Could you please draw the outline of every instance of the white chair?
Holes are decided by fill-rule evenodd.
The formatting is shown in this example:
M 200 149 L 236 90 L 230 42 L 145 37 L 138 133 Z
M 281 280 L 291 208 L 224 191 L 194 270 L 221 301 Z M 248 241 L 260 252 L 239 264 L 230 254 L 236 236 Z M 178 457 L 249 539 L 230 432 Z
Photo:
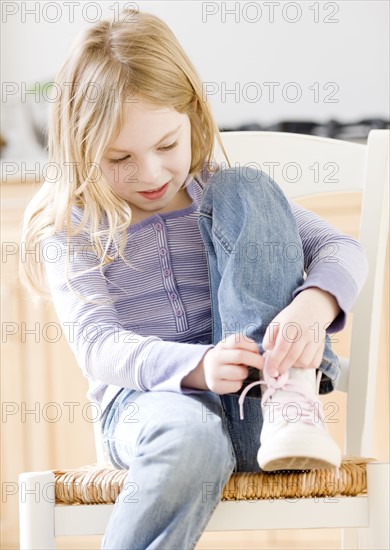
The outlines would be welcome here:
M 338 389 L 348 393 L 345 454 L 360 457 L 371 457 L 380 328 L 380 319 L 388 226 L 389 170 L 389 130 L 375 130 L 370 132 L 367 145 L 305 135 L 263 132 L 227 132 L 221 134 L 231 164 L 250 165 L 264 170 L 275 169 L 271 175 L 289 197 L 294 198 L 316 194 L 363 191 L 359 239 L 367 252 L 370 268 L 368 279 L 353 310 L 353 321 L 349 359 L 342 359 L 342 375 Z M 389 464 L 374 462 L 367 465 L 367 494 L 353 497 L 341 496 L 332 499 L 298 498 L 293 504 L 287 499 L 267 500 L 221 501 L 207 527 L 208 531 L 283 529 L 345 528 L 342 548 L 390 549 L 388 528 L 389 508 Z M 55 537 L 61 535 L 103 535 L 114 504 L 76 505 L 55 504 L 55 476 L 53 471 L 20 474 L 20 548 L 40 550 L 55 548 Z M 98 462 L 104 463 L 99 427 L 95 424 Z M 42 497 L 38 503 L 28 491 L 35 491 L 38 485 Z M 217 162 L 226 162 L 219 151 L 216 157 Z

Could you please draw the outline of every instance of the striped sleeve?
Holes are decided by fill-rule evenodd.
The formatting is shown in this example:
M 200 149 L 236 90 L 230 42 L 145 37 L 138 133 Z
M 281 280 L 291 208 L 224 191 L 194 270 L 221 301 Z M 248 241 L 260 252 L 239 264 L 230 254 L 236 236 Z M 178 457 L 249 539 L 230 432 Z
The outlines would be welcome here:
M 340 313 L 327 329 L 328 334 L 338 332 L 345 327 L 347 316 L 364 284 L 368 273 L 368 263 L 366 254 L 361 244 L 356 240 L 340 232 L 314 213 L 289 200 L 292 211 L 295 217 L 302 242 L 307 276 L 303 284 L 294 290 L 293 299 L 306 288 L 317 287 L 332 294 L 336 299 L 341 310 Z
M 99 258 L 91 249 L 85 237 L 79 236 L 72 241 L 71 255 L 68 255 L 63 239 L 56 235 L 45 240 L 42 249 L 46 251 L 44 257 L 47 280 L 56 312 L 65 334 L 85 377 L 115 386 L 138 390 L 171 391 L 185 393 L 192 392 L 181 388 L 181 380 L 198 365 L 206 351 L 214 346 L 208 345 L 165 341 L 156 336 L 142 336 L 126 329 L 120 321 L 118 314 L 107 288 L 107 283 L 102 269 L 95 269 L 99 264 Z M 64 274 L 68 262 L 68 277 Z

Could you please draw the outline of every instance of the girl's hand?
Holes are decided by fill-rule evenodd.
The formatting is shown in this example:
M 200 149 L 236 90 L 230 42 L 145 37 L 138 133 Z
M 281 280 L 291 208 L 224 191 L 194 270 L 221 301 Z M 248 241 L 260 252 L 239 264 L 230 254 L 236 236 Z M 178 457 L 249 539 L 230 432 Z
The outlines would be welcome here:
M 256 342 L 248 337 L 240 334 L 234 334 L 219 342 L 215 347 L 207 351 L 199 365 L 203 370 L 206 384 L 209 389 L 214 392 L 220 395 L 237 392 L 242 386 L 244 381 L 248 375 L 248 367 L 253 367 L 260 370 L 263 366 L 264 360 L 260 354 Z
M 303 291 L 284 309 L 274 318 L 267 328 L 263 341 L 263 347 L 265 351 L 272 350 L 268 355 L 270 375 L 275 376 L 285 373 L 290 367 L 313 368 L 318 368 L 322 360 L 325 345 L 326 329 L 340 311 L 338 304 L 334 297 L 330 294 L 317 288 L 310 288 Z

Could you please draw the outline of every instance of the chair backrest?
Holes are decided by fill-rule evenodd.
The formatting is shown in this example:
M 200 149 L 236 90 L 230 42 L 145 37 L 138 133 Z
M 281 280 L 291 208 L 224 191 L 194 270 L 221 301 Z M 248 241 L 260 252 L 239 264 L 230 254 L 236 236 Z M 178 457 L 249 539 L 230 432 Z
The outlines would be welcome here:
M 347 415 L 346 454 L 371 456 L 375 406 L 375 395 L 379 353 L 380 326 L 386 247 L 388 236 L 389 162 L 389 130 L 372 130 L 369 135 L 367 145 L 327 138 L 298 134 L 254 131 L 242 132 L 221 132 L 221 138 L 231 165 L 244 165 L 261 169 L 272 177 L 290 199 L 313 195 L 362 191 L 362 199 L 359 238 L 367 254 L 370 268 L 368 278 L 354 306 L 349 361 L 349 374 L 346 388 L 348 395 Z M 226 161 L 218 145 L 216 151 L 216 162 L 227 167 Z

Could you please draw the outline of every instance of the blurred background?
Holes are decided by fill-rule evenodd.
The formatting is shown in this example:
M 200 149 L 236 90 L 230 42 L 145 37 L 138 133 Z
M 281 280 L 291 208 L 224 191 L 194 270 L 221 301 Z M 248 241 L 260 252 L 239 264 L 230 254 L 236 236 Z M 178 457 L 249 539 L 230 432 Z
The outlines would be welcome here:
M 334 2 L 187 2 L 182 10 L 176 2 L 88 2 L 40 2 L 37 8 L 35 2 L 2 2 L 2 137 L 6 144 L 2 149 L 2 159 L 37 159 L 44 141 L 41 135 L 47 121 L 50 99 L 49 82 L 53 81 L 74 37 L 80 29 L 106 17 L 116 17 L 122 6 L 138 6 L 161 17 L 169 24 L 198 70 L 221 129 L 273 129 L 285 131 L 300 131 L 333 137 L 364 138 L 371 127 L 389 127 L 389 3 L 385 1 L 348 1 Z
M 1 119 L 2 277 L 2 438 L 1 442 L 2 508 L 1 548 L 18 548 L 17 475 L 24 471 L 75 467 L 94 462 L 93 422 L 86 398 L 87 382 L 82 376 L 50 304 L 34 304 L 18 282 L 17 265 L 21 218 L 26 205 L 41 184 L 46 161 L 46 129 L 53 90 L 51 84 L 74 38 L 79 30 L 107 17 L 116 17 L 123 6 L 135 7 L 158 15 L 170 26 L 197 69 L 221 130 L 270 130 L 308 133 L 364 143 L 371 128 L 389 128 L 389 2 L 349 0 L 345 1 L 214 2 L 188 1 L 92 2 L 1 2 L 1 74 L 2 84 Z M 304 533 L 288 532 L 219 534 L 207 534 L 199 541 L 199 548 L 337 548 L 340 542 L 340 531 Z M 384 307 L 382 326 L 381 374 L 378 383 L 378 417 L 376 458 L 388 460 L 388 309 Z M 356 218 L 344 217 L 344 202 L 305 202 L 304 206 L 314 210 L 341 230 L 357 238 L 359 197 L 347 198 L 356 204 Z M 329 399 L 338 400 L 339 422 L 331 427 L 333 435 L 342 446 L 345 402 L 336 391 Z M 99 539 L 71 539 L 58 540 L 58 548 L 99 548 Z M 348 354 L 348 325 L 333 348 L 341 354 Z

